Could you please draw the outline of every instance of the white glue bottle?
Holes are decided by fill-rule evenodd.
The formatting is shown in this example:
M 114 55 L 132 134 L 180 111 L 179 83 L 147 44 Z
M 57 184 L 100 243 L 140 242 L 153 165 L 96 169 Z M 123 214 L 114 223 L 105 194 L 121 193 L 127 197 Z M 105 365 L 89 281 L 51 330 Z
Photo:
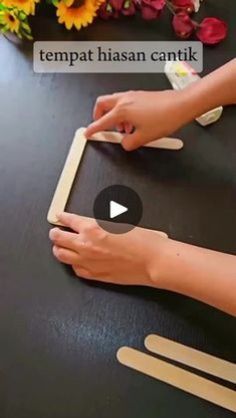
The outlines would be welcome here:
M 188 63 L 179 61 L 170 61 L 166 62 L 164 71 L 174 90 L 181 90 L 200 79 L 200 77 L 192 67 Z M 197 118 L 196 117 L 196 121 L 202 126 L 206 126 L 215 122 L 221 117 L 223 111 L 223 107 L 221 106 L 211 110 Z

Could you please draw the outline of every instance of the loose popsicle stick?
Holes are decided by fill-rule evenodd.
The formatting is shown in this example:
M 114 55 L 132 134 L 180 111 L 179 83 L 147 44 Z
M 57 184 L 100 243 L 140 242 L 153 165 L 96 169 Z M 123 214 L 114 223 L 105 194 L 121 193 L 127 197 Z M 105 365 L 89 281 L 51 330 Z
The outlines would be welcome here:
M 234 412 L 236 412 L 236 392 L 218 384 L 175 366 L 129 347 L 121 347 L 117 353 L 117 358 L 120 363 L 137 371 L 144 373 L 144 374 L 159 380 L 205 400 Z
M 146 144 L 144 144 L 144 147 L 155 148 L 171 150 L 179 150 L 183 148 L 183 143 L 184 142 L 179 139 L 167 137 L 166 137 L 155 140 Z M 97 141 L 105 142 L 116 143 L 120 144 L 122 142 L 123 136 L 121 133 L 112 131 L 102 131 L 98 133 L 97 133 L 92 136 L 90 140 Z
M 84 150 L 86 146 L 87 140 L 84 134 L 85 128 L 79 128 L 76 132 L 70 149 L 63 169 L 56 188 L 52 201 L 48 212 L 47 217 L 48 222 L 54 225 L 63 226 L 63 224 L 58 221 L 57 215 L 63 212 L 65 209 L 69 196 L 73 183 L 83 155 Z M 161 231 L 152 231 L 165 238 L 169 238 L 167 234 Z M 94 220 L 93 218 L 83 217 L 83 219 L 90 220 Z M 149 229 L 145 229 L 149 231 Z
M 152 352 L 186 365 L 205 372 L 212 375 L 236 384 L 236 364 L 232 363 L 197 350 L 192 348 L 157 335 L 148 335 L 145 340 L 145 346 L 148 350 Z

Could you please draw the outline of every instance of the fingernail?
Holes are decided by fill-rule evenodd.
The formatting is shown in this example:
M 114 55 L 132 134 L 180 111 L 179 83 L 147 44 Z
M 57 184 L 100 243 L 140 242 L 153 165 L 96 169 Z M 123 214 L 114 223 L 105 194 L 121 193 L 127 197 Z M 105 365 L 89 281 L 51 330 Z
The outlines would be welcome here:
M 49 238 L 52 240 L 55 238 L 56 234 L 59 229 L 58 228 L 54 228 L 50 230 L 49 234 Z
M 54 255 L 56 256 L 58 249 L 58 247 L 54 245 L 52 250 Z

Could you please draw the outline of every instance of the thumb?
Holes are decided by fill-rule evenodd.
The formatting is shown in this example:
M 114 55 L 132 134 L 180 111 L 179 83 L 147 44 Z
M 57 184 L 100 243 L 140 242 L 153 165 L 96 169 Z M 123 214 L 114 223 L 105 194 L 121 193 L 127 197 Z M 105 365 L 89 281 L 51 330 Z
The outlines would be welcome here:
M 140 132 L 136 130 L 134 133 L 127 135 L 124 136 L 121 144 L 123 148 L 127 151 L 131 151 L 136 149 L 140 147 L 142 144 L 142 138 Z
M 118 122 L 118 118 L 115 109 L 113 109 L 97 120 L 91 123 L 87 128 L 85 132 L 86 139 L 90 137 L 96 133 L 101 131 L 110 129 L 114 127 Z

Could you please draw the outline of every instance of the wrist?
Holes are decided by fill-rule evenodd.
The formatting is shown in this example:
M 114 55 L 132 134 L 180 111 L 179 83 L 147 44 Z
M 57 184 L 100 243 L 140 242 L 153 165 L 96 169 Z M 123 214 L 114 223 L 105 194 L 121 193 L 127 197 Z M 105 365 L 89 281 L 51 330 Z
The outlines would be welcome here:
M 194 247 L 188 245 L 171 239 L 166 239 L 162 238 L 159 242 L 158 248 L 154 248 L 155 253 L 152 258 L 152 262 L 150 265 L 149 273 L 150 279 L 150 286 L 165 290 L 168 290 L 176 292 L 185 293 L 185 279 L 188 278 L 192 269 L 191 260 L 192 252 Z
M 172 111 L 177 123 L 177 129 L 178 129 L 193 121 L 197 117 L 196 113 L 199 113 L 199 102 L 196 86 L 191 86 L 181 90 L 174 91 L 174 98 L 173 109 Z M 201 114 L 201 109 L 200 112 Z
M 199 80 L 188 87 L 180 91 L 179 90 L 180 96 L 179 100 L 181 107 L 182 105 L 184 124 L 186 124 L 191 122 L 195 119 L 200 116 L 204 113 L 203 105 L 203 101 L 201 89 L 201 84 L 202 80 Z M 209 110 L 211 109 L 206 109 Z
M 171 267 L 173 256 L 173 240 L 166 238 L 160 238 L 158 235 L 156 245 L 153 245 L 152 241 L 152 250 L 149 254 L 148 271 L 148 286 L 155 287 L 161 289 L 170 290 L 170 272 L 172 269 L 172 265 Z

